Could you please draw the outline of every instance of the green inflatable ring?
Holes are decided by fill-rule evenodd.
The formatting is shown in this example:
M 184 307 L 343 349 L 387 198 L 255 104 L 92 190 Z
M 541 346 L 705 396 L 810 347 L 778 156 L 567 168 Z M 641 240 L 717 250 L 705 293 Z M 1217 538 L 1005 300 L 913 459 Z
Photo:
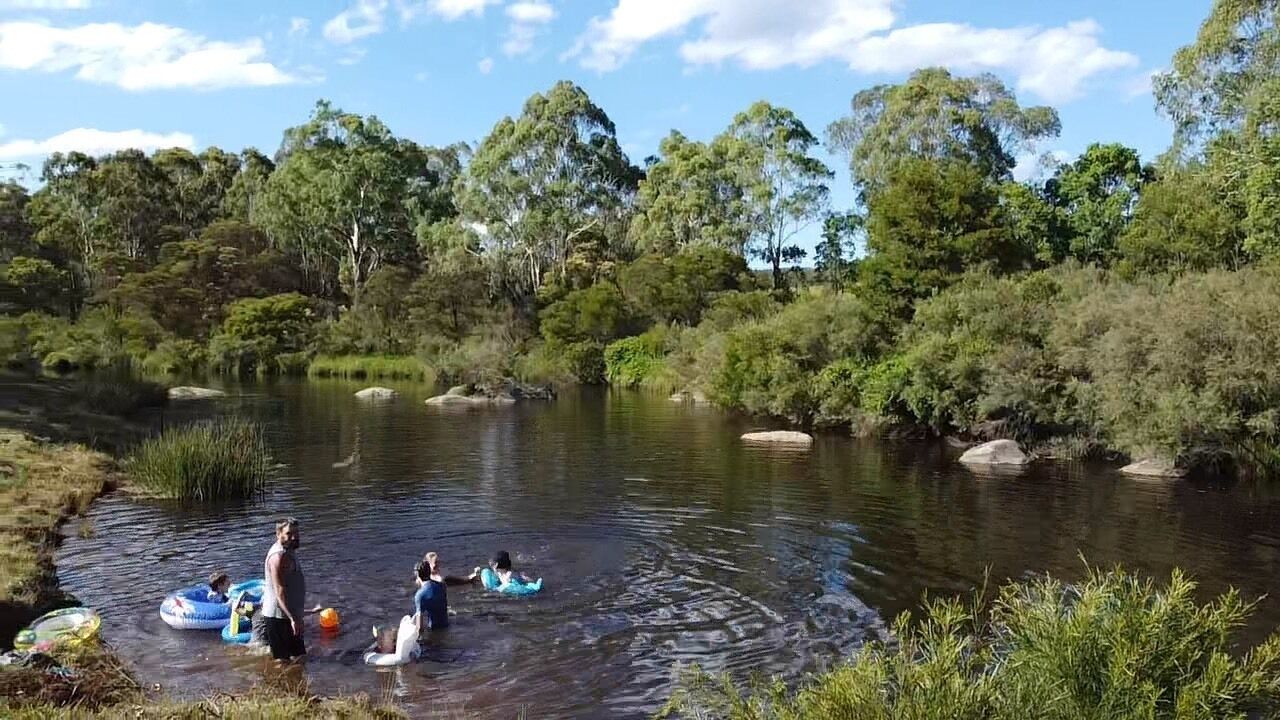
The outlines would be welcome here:
M 52 611 L 40 617 L 18 633 L 14 640 L 14 648 L 18 650 L 46 650 L 58 645 L 77 645 L 95 637 L 101 625 L 101 619 L 97 612 L 89 608 L 77 607 Z

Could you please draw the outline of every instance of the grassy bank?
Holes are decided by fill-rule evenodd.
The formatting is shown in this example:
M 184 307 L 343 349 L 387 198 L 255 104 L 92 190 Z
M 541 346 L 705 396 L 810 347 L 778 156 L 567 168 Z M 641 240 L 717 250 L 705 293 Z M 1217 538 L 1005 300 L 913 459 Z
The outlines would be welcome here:
M 310 364 L 307 371 L 308 377 L 332 377 L 348 379 L 398 379 L 434 382 L 436 374 L 434 370 L 415 357 L 406 356 L 377 355 L 373 356 L 346 355 L 342 356 L 321 356 L 314 359 Z
M 0 429 L 0 578 L 0 647 L 9 647 L 16 632 L 40 614 L 66 601 L 57 586 L 53 563 L 53 552 L 59 540 L 58 527 L 68 517 L 83 512 L 93 500 L 116 481 L 116 467 L 110 456 L 79 446 L 38 442 L 22 432 Z

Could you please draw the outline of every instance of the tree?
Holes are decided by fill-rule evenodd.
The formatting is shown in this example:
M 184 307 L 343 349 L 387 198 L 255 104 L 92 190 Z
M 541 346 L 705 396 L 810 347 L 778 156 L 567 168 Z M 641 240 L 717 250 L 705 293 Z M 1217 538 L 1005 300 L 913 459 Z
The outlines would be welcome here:
M 1221 173 L 1244 202 L 1245 250 L 1256 257 L 1280 256 L 1280 140 L 1275 130 L 1280 120 L 1280 75 L 1277 66 L 1280 50 L 1280 4 L 1274 0 L 1216 0 L 1194 43 L 1178 50 L 1170 70 L 1157 76 L 1154 83 L 1157 105 L 1175 122 L 1175 155 L 1204 155 L 1202 169 Z
M 430 190 L 425 154 L 413 143 L 397 138 L 378 119 L 346 113 L 321 100 L 307 123 L 287 131 L 280 153 L 281 163 L 268 180 L 261 207 L 262 219 L 281 246 L 298 251 L 307 273 L 316 280 L 322 294 L 339 284 L 355 307 L 368 277 L 384 263 L 404 263 L 413 260 L 416 220 L 411 211 L 415 195 Z
M 291 365 L 291 356 L 304 353 L 311 341 L 314 323 L 313 300 L 296 292 L 258 298 L 245 298 L 231 304 L 219 331 L 211 340 L 210 353 L 216 364 L 222 368 L 238 372 L 274 372 L 284 370 Z
M 677 322 L 690 326 L 699 324 L 704 311 L 719 293 L 738 289 L 748 272 L 747 264 L 742 257 L 722 248 L 706 245 L 689 245 L 671 258 L 650 253 L 623 267 L 619 273 L 619 285 L 630 304 L 652 322 L 662 324 Z
M 16 256 L 0 265 L 0 309 L 8 305 L 20 311 L 34 310 L 55 313 L 64 305 L 68 281 L 66 273 L 46 259 Z
M 864 225 L 864 218 L 853 211 L 842 213 L 829 213 L 825 216 L 820 240 L 815 248 L 815 270 L 820 280 L 838 291 L 842 291 L 851 278 L 857 261 L 853 259 L 857 238 Z
M 428 334 L 443 336 L 458 342 L 467 336 L 483 317 L 492 297 L 487 283 L 488 277 L 480 256 L 479 239 L 475 234 L 455 221 L 444 221 L 420 228 L 420 246 L 426 270 L 409 287 L 409 315 L 412 326 Z
M 1128 274 L 1138 273 L 1145 274 L 1169 271 L 1202 271 L 1217 267 L 1237 268 L 1244 263 L 1245 230 L 1242 221 L 1244 210 L 1238 198 L 1233 199 L 1217 174 L 1206 170 L 1198 162 L 1184 166 L 1172 166 L 1159 173 L 1155 179 L 1145 185 L 1130 225 L 1119 241 L 1122 269 Z
M 1009 230 L 999 202 L 999 186 L 991 182 L 977 166 L 966 162 L 911 158 L 899 164 L 869 204 L 867 226 L 869 256 L 859 264 L 859 281 L 866 296 L 875 297 L 880 310 L 909 319 L 913 300 L 930 296 L 952 284 L 964 272 L 984 265 L 1006 272 L 1027 267 L 1034 249 L 1019 242 Z
M 1143 185 L 1150 178 L 1151 170 L 1142 166 L 1136 151 L 1123 145 L 1094 143 L 1073 163 L 1062 166 L 1046 186 L 1046 194 L 1063 213 L 1069 237 L 1066 248 L 1069 255 L 1082 262 L 1109 266 L 1117 254 L 1117 241 L 1129 223 Z
M 828 182 L 833 175 L 823 163 L 809 154 L 819 142 L 789 109 L 775 107 L 762 100 L 735 117 L 728 130 L 714 141 L 737 180 L 742 192 L 749 247 L 755 255 L 770 265 L 775 289 L 783 286 L 782 265 L 784 260 L 797 257 L 798 248 L 791 243 L 795 235 L 821 214 L 828 200 Z
M 26 189 L 12 180 L 0 183 L 0 261 L 5 261 L 16 255 L 34 253 L 35 247 L 33 240 L 34 231 L 27 218 L 26 212 L 30 197 Z
M 642 251 L 669 255 L 686 246 L 701 243 L 723 247 L 744 256 L 749 235 L 744 199 L 745 193 L 738 176 L 723 155 L 725 143 L 707 144 L 690 140 L 674 130 L 659 146 L 660 159 L 650 165 L 638 189 L 637 210 L 629 230 L 631 241 Z
M 68 154 L 54 153 L 44 163 L 41 178 L 44 186 L 31 198 L 27 213 L 35 230 L 35 241 L 39 246 L 53 249 L 69 259 L 72 272 L 74 300 L 70 303 L 72 316 L 77 314 L 81 299 L 94 289 L 99 256 L 107 250 L 107 240 L 97 230 L 102 189 L 96 173 L 97 163 L 92 157 L 78 152 Z
M 610 242 L 621 235 L 621 224 L 633 200 L 640 174 L 619 147 L 613 122 L 579 86 L 560 81 L 545 94 L 539 93 L 529 98 L 519 118 L 503 118 L 480 144 L 456 189 L 456 199 L 463 219 L 481 228 L 482 242 L 504 292 L 519 305 L 525 305 L 539 287 L 564 275 L 576 245 L 595 234 Z
M 848 154 L 853 180 L 865 200 L 884 186 L 898 165 L 912 158 L 956 161 L 974 165 L 983 177 L 993 181 L 1008 180 L 1018 154 L 1039 140 L 1057 136 L 1061 127 L 1056 111 L 1042 106 L 1022 108 L 1011 90 L 993 75 L 984 74 L 969 78 L 956 77 L 941 67 L 916 70 L 904 84 L 878 86 L 856 93 L 851 103 L 851 114 L 828 127 L 828 142 L 833 150 Z
M 219 212 L 220 218 L 247 223 L 255 222 L 258 216 L 262 196 L 266 189 L 268 180 L 275 168 L 273 161 L 253 148 L 247 148 L 240 153 L 237 171 L 223 198 Z

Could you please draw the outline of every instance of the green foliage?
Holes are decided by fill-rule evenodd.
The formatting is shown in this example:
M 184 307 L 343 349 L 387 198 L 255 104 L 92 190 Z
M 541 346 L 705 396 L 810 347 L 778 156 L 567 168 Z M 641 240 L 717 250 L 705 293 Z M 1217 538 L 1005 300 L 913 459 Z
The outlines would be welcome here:
M 0 308 L 8 306 L 20 312 L 30 310 L 50 312 L 57 312 L 65 306 L 65 294 L 71 289 L 67 273 L 46 259 L 21 256 L 15 256 L 6 263 L 0 264 Z
M 609 344 L 604 350 L 604 358 L 606 369 L 605 375 L 610 384 L 628 387 L 634 387 L 654 379 L 664 368 L 663 358 L 666 352 L 665 342 L 666 334 L 664 326 L 657 326 L 644 334 L 619 340 Z
M 234 373 L 246 372 L 273 373 L 280 369 L 274 358 L 285 355 L 305 352 L 310 344 L 314 321 L 313 301 L 297 292 L 260 298 L 248 298 L 236 301 L 229 306 L 226 319 L 210 344 L 210 355 L 215 368 Z
M 1106 572 L 1090 570 L 1084 581 L 1070 586 L 1050 578 L 1007 584 L 991 602 L 980 593 L 970 605 L 951 599 L 927 601 L 918 623 L 905 613 L 894 624 L 892 643 L 871 642 L 838 668 L 810 678 L 794 692 L 778 682 L 758 684 L 751 694 L 696 669 L 665 709 L 663 716 L 764 720 L 888 720 L 892 718 L 947 718 L 980 720 L 1145 718 L 1175 720 L 1269 717 L 1280 711 L 1280 636 L 1274 636 L 1246 655 L 1238 654 L 1231 637 L 1255 608 L 1232 591 L 1202 606 L 1197 602 L 1194 583 L 1176 570 L 1164 587 L 1118 569 Z
M 512 375 L 516 349 L 508 339 L 498 334 L 472 335 L 458 342 L 442 338 L 427 338 L 419 348 L 418 352 L 424 364 L 434 369 L 440 379 L 451 384 L 486 384 L 499 382 Z
M 606 377 L 606 366 L 603 346 L 597 341 L 586 341 L 574 342 L 564 346 L 563 350 L 569 371 L 578 383 L 589 385 L 595 385 L 604 384 Z
M 571 291 L 562 298 L 551 304 L 540 313 L 542 335 L 547 341 L 569 344 L 588 342 L 598 345 L 626 334 L 627 330 L 633 325 L 633 311 L 618 287 L 611 283 L 605 282 L 580 290 Z
M 878 86 L 858 92 L 851 101 L 851 114 L 828 127 L 828 143 L 834 149 L 848 153 L 853 179 L 866 201 L 879 192 L 899 170 L 899 165 L 922 159 L 971 166 L 980 177 L 993 183 L 1008 180 L 1018 154 L 1037 141 L 1058 136 L 1060 124 L 1056 111 L 1047 107 L 1020 107 L 1013 92 L 993 75 L 985 74 L 969 78 L 956 77 L 941 67 L 918 70 L 903 84 Z
M 727 330 L 722 344 L 715 348 L 705 383 L 712 397 L 723 405 L 806 423 L 812 421 L 819 410 L 821 398 L 817 395 L 816 374 L 835 360 L 844 358 L 867 359 L 876 353 L 879 340 L 874 334 L 867 309 L 861 301 L 849 295 L 822 294 L 804 298 L 763 320 L 747 322 Z
M 308 377 L 335 377 L 347 379 L 400 379 L 433 382 L 435 378 L 434 370 L 414 356 L 383 356 L 320 356 L 311 361 L 307 369 Z
M 984 177 L 977 167 L 956 162 L 918 159 L 899 161 L 882 191 L 871 197 L 868 208 L 868 246 L 871 253 L 859 266 L 859 281 L 863 291 L 885 316 L 908 318 L 913 300 L 930 296 L 952 284 L 965 270 L 986 266 L 1005 273 L 1027 267 L 1035 249 L 1019 242 L 1005 223 L 999 202 L 999 188 Z
M 94 377 L 78 382 L 74 388 L 75 401 L 84 408 L 96 413 L 120 416 L 132 415 L 144 409 L 163 407 L 168 404 L 168 389 L 162 385 L 152 382 L 131 377 L 126 373 L 119 373 L 112 376 L 102 377 Z
M 688 246 L 671 257 L 646 255 L 623 267 L 619 273 L 619 285 L 628 301 L 651 322 L 663 324 L 674 322 L 696 325 L 707 307 L 720 293 L 738 289 L 749 270 L 743 257 L 709 245 Z
M 155 348 L 142 359 L 141 367 L 145 372 L 153 374 L 189 374 L 196 373 L 207 367 L 208 361 L 205 346 L 193 340 L 181 339 L 166 339 L 158 343 Z
M 1127 227 L 1143 185 L 1150 179 L 1151 171 L 1142 166 L 1136 151 L 1119 144 L 1102 144 L 1094 143 L 1073 163 L 1062 166 L 1046 186 L 1046 194 L 1062 212 L 1067 236 L 1063 244 L 1066 255 L 1081 262 L 1110 265 L 1116 257 L 1118 239 Z M 1059 262 L 1064 257 L 1059 255 L 1053 259 Z
M 1194 164 L 1160 173 L 1154 181 L 1145 185 L 1130 226 L 1119 242 L 1122 259 L 1120 266 L 1126 274 L 1138 276 L 1169 271 L 1203 271 L 1217 267 L 1233 268 L 1242 264 L 1244 257 L 1243 210 L 1230 198 L 1229 188 L 1205 166 Z
M 126 459 L 125 468 L 131 480 L 146 490 L 159 496 L 187 501 L 205 502 L 217 500 L 250 498 L 262 493 L 271 465 L 271 455 L 262 429 L 255 423 L 239 418 L 228 418 L 171 429 L 159 436 L 145 441 Z

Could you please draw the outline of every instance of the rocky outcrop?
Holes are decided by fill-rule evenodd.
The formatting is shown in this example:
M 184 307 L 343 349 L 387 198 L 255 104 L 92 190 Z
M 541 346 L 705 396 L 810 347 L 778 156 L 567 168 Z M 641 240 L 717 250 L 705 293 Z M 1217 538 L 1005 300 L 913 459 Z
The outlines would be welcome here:
M 355 397 L 364 400 L 388 400 L 397 397 L 398 393 L 394 390 L 383 387 L 370 387 L 361 390 L 355 393 Z
M 187 386 L 172 387 L 168 391 L 168 396 L 170 400 L 188 400 L 218 398 L 225 396 L 225 392 L 216 389 Z
M 1175 463 L 1158 458 L 1143 458 L 1121 468 L 1121 472 L 1133 476 L 1159 478 L 1179 478 L 1185 476 L 1186 470 L 1177 467 Z
M 979 466 L 1022 466 L 1030 463 L 1031 459 L 1019 446 L 1016 441 L 1005 439 L 980 444 L 968 450 L 960 457 L 960 462 L 968 465 Z
M 746 443 L 777 444 L 809 447 L 813 442 L 813 437 L 803 432 L 791 431 L 768 431 L 764 432 L 753 432 L 742 435 L 741 439 Z
M 507 380 L 501 382 L 454 386 L 443 395 L 433 397 L 425 401 L 427 405 L 442 407 L 465 407 L 502 406 L 509 405 L 522 400 L 554 400 L 554 392 L 550 385 L 545 386 L 519 383 L 513 380 Z

